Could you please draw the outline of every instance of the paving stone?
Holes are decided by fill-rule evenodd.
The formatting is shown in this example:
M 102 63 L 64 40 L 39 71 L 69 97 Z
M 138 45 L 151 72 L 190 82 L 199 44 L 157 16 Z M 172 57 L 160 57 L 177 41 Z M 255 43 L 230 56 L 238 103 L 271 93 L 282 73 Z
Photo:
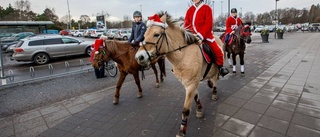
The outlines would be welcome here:
M 85 100 L 80 97 L 73 97 L 75 98 L 71 98 L 61 102 L 64 106 L 68 108 L 73 106 L 85 103 Z
M 241 109 L 235 113 L 233 117 L 241 120 L 252 124 L 256 124 L 259 120 L 261 117 L 263 115 L 252 111 L 250 111 L 243 109 Z
M 289 103 L 277 100 L 273 100 L 275 101 L 271 104 L 271 106 L 287 110 L 291 111 L 295 111 L 294 110 L 296 106 L 296 104 Z
M 0 135 L 1 137 L 5 137 L 14 136 L 14 129 L 12 125 L 10 126 L 0 128 Z
M 59 110 L 52 113 L 50 113 L 46 115 L 43 116 L 43 118 L 44 118 L 46 122 L 51 122 L 65 117 L 70 116 L 72 115 L 66 110 L 68 109 L 63 108 Z
M 262 104 L 253 102 L 249 101 L 251 102 L 247 102 L 243 107 L 245 109 L 255 112 L 262 114 L 265 112 L 268 107 L 269 106 Z
M 217 110 L 217 112 L 230 116 L 231 116 L 240 108 L 235 106 L 234 106 L 222 103 L 223 104 L 218 105 Z
M 237 135 L 236 135 L 221 129 L 220 129 L 216 131 L 213 136 L 216 137 L 241 137 Z
M 91 136 L 91 135 L 95 130 L 96 132 L 96 129 L 90 128 L 86 128 L 79 133 L 79 134 L 85 136 Z
M 41 116 L 40 112 L 37 110 L 30 110 L 32 111 L 28 111 L 21 115 L 14 117 L 13 122 L 14 123 L 18 123 L 30 120 L 31 119 L 33 119 Z
M 288 111 L 283 109 L 273 107 L 269 107 L 265 114 L 265 115 L 276 118 L 290 122 L 291 119 L 293 115 L 293 112 L 292 111 Z
M 278 100 L 290 103 L 297 104 L 299 100 L 299 98 L 294 96 L 291 96 L 283 94 L 279 94 L 276 98 L 276 100 Z
M 241 98 L 247 100 L 249 100 L 253 95 L 254 97 L 255 92 L 252 93 L 248 92 L 240 91 L 238 91 L 232 95 L 232 97 L 236 97 Z
M 47 121 L 49 122 L 46 121 L 48 127 L 51 128 L 62 122 L 72 116 L 66 116 L 68 117 L 63 117 L 63 118 L 52 121 Z
M 282 134 L 285 134 L 287 129 L 289 126 L 289 122 L 287 122 L 283 120 L 281 120 L 274 118 L 266 116 L 262 116 L 262 117 L 258 123 L 258 126 L 268 129 L 275 131 Z
M 302 96 L 300 97 L 307 100 L 310 99 L 317 101 L 320 101 L 320 95 L 309 93 L 303 92 Z
M 288 131 L 287 135 L 291 137 L 318 137 L 320 136 L 320 132 L 316 130 L 311 129 L 306 127 L 301 126 L 291 123 Z
M 258 88 L 252 87 L 246 86 L 243 87 L 238 91 L 243 92 L 255 93 L 260 89 Z
M 273 99 L 277 96 L 278 92 L 265 90 L 259 90 L 256 95 L 265 96 Z
M 68 132 L 66 132 L 61 130 L 55 129 L 50 129 L 52 130 L 47 130 L 39 135 L 39 137 L 57 137 L 60 136 L 58 137 L 62 136 Z
M 78 104 L 73 106 L 67 107 L 68 111 L 72 114 L 73 114 L 77 113 L 86 108 L 90 106 L 89 105 L 88 103 L 81 103 L 83 104 Z
M 255 126 L 255 127 L 251 133 L 250 133 L 249 137 L 285 137 L 285 135 L 269 130 L 268 129 L 257 126 Z
M 308 99 L 300 98 L 299 106 L 300 105 L 302 105 L 314 108 L 319 109 L 320 109 L 320 102 L 318 101 Z
M 295 113 L 292 120 L 292 124 L 293 123 L 307 127 L 312 129 L 319 130 L 320 130 L 320 119 L 318 118 L 311 117 L 309 116 L 296 113 L 296 115 Z
M 232 97 L 232 96 L 228 98 L 222 103 L 224 103 L 235 106 L 240 107 L 242 107 L 247 101 L 247 100 L 235 97 Z
M 58 111 L 65 108 L 61 102 L 56 103 L 52 104 L 51 105 L 40 108 L 39 111 L 41 114 L 42 115 L 46 115 L 50 113 Z
M 262 104 L 269 105 L 272 103 L 273 100 L 274 99 L 266 96 L 261 96 L 257 94 L 256 95 L 252 97 L 249 101 L 258 103 Z
M 155 137 L 166 137 L 170 136 L 171 132 L 165 131 L 158 131 L 158 132 Z
M 54 127 L 52 128 L 56 128 L 56 129 L 68 132 L 72 130 L 73 130 L 73 129 L 78 127 L 78 125 L 73 124 L 65 122 L 62 122 L 58 124 Z
M 9 126 L 13 126 L 13 122 L 11 117 L 6 117 L 8 118 L 4 118 L 0 119 L 0 124 L 1 122 L 0 127 L 1 128 L 3 128 Z
M 261 92 L 262 90 L 269 91 L 279 93 L 281 91 L 282 87 L 277 87 L 265 84 L 260 90 Z
M 296 112 L 301 114 L 308 115 L 313 117 L 320 118 L 320 111 L 319 109 L 311 108 L 306 106 L 300 105 L 298 105 L 296 109 Z
M 218 113 L 217 113 L 214 120 L 214 125 L 218 127 L 220 127 L 231 117 L 226 115 L 225 115 Z
M 16 133 L 16 137 L 27 137 L 36 136 L 43 132 L 47 130 L 48 128 L 47 126 L 43 125 L 44 126 L 39 126 L 25 131 L 18 133 Z
M 16 133 L 24 132 L 26 131 L 34 128 L 37 127 L 44 125 L 46 126 L 46 124 L 43 118 L 41 117 L 36 117 L 38 118 L 30 119 L 30 120 L 19 123 L 14 124 L 15 132 Z
M 239 119 L 231 118 L 222 126 L 222 129 L 224 129 L 228 131 L 229 132 L 233 133 L 237 135 L 243 136 L 247 136 L 249 133 L 254 127 L 255 126 L 251 124 L 240 120 Z

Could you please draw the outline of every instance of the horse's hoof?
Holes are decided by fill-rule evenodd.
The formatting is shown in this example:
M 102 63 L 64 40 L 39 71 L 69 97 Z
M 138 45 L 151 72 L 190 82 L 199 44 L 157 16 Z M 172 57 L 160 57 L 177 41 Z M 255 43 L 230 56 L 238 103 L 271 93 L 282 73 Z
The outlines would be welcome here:
M 140 92 L 137 94 L 137 98 L 142 98 L 143 97 L 142 92 Z
M 159 83 L 156 83 L 155 88 L 159 88 Z
M 212 100 L 215 101 L 218 99 L 217 95 L 212 95 Z
M 245 72 L 241 72 L 241 75 L 242 77 L 245 76 Z
M 213 82 L 209 80 L 208 79 L 207 84 L 209 87 L 209 88 L 213 88 Z
M 113 103 L 115 105 L 117 105 L 119 103 L 119 99 L 118 98 L 114 98 Z
M 230 68 L 233 68 L 233 65 L 230 65 Z
M 204 116 L 204 112 L 200 111 L 197 110 L 196 113 L 196 117 L 198 118 L 202 118 Z
M 176 137 L 185 137 L 185 134 L 179 132 L 179 133 L 176 134 Z
M 160 79 L 161 84 L 164 80 L 163 78 L 160 78 Z

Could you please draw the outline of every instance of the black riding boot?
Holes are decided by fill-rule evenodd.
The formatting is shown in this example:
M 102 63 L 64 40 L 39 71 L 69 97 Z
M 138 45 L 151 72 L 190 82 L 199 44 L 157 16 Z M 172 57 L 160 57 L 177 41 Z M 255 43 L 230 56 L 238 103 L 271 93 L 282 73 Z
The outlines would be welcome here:
M 220 75 L 223 77 L 229 73 L 229 70 L 226 68 L 222 66 L 218 66 Z

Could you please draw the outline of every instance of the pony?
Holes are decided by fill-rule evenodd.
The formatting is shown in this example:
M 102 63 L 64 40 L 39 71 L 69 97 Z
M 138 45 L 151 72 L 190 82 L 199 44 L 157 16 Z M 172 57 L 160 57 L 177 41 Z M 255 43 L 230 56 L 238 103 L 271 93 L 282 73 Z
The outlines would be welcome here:
M 197 40 L 195 36 L 189 31 L 185 29 L 178 26 L 175 21 L 172 21 L 170 15 L 166 13 L 162 12 L 158 14 L 161 21 L 165 23 L 164 25 L 160 25 L 154 24 L 148 27 L 144 35 L 145 39 L 135 56 L 138 63 L 143 66 L 147 65 L 154 60 L 159 56 L 165 55 L 169 62 L 171 62 L 173 68 L 173 72 L 177 79 L 181 82 L 185 89 L 186 94 L 184 103 L 182 111 L 182 122 L 179 129 L 177 136 L 185 136 L 187 128 L 187 124 L 193 100 L 195 100 L 196 104 L 196 117 L 201 118 L 204 114 L 198 91 L 198 87 L 201 80 L 208 80 L 208 84 L 211 89 L 213 85 L 209 85 L 213 80 L 214 87 L 213 90 L 212 99 L 217 99 L 216 81 L 218 80 L 219 74 L 218 65 L 213 64 L 210 69 L 206 76 L 203 79 L 203 74 L 204 74 L 208 65 L 203 57 L 200 49 L 200 45 L 196 42 Z M 216 41 L 222 48 L 223 43 L 217 36 Z
M 228 62 L 231 68 L 232 66 L 233 70 L 233 74 L 236 74 L 236 56 L 239 55 L 241 68 L 241 75 L 243 75 L 245 74 L 244 70 L 244 57 L 246 46 L 245 42 L 246 43 L 251 43 L 251 30 L 249 25 L 245 25 L 245 26 L 240 25 L 235 31 L 235 33 L 230 36 L 230 41 L 226 43 L 224 43 L 224 48 L 227 54 Z M 220 39 L 225 39 L 222 37 L 226 34 L 223 33 L 220 37 Z M 231 62 L 230 57 L 232 54 L 232 65 Z
M 92 66 L 96 68 L 97 67 L 102 63 L 111 59 L 115 61 L 119 70 L 120 75 L 116 86 L 116 91 L 114 97 L 113 104 L 119 104 L 120 90 L 125 79 L 128 74 L 132 74 L 134 78 L 136 84 L 138 88 L 138 92 L 137 97 L 140 98 L 143 96 L 142 93 L 142 89 L 140 84 L 139 73 L 142 69 L 142 73 L 143 73 L 143 69 L 137 62 L 134 57 L 136 52 L 136 50 L 130 43 L 126 42 L 111 40 L 106 40 L 104 41 L 105 45 L 104 47 L 99 49 L 99 54 L 95 54 L 92 62 Z M 158 72 L 156 67 L 155 64 L 158 63 L 160 71 L 160 82 L 163 82 L 163 76 L 166 76 L 165 67 L 165 58 L 163 57 L 159 57 L 150 64 L 153 70 L 156 77 L 156 88 L 160 87 L 159 86 Z

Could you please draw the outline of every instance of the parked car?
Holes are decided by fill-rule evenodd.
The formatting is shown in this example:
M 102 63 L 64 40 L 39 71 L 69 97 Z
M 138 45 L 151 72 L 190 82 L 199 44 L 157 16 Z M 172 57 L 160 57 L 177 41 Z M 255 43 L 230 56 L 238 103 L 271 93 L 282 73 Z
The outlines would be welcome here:
M 84 30 L 77 30 L 74 32 L 75 33 L 71 35 L 74 36 L 78 37 L 83 36 Z
M 18 42 L 19 41 L 15 41 L 13 42 L 7 43 L 1 47 L 3 51 L 8 52 L 7 49 L 12 46 L 16 45 Z
M 69 30 L 69 35 L 73 36 L 75 32 L 75 30 Z
M 115 34 L 116 36 L 117 34 L 119 30 L 120 29 L 109 29 L 105 35 L 109 38 L 107 39 L 114 39 L 115 38 Z
M 83 32 L 83 35 L 86 39 L 86 37 L 90 37 L 90 35 L 93 30 L 94 29 L 88 29 Z
M 312 23 L 310 26 L 310 31 L 315 32 L 316 31 L 320 31 L 320 23 Z
M 128 39 L 131 35 L 131 29 L 123 29 L 119 30 L 117 35 L 115 35 L 115 38 L 121 40 L 128 40 Z
M 259 27 L 258 25 L 254 31 L 255 32 L 259 32 L 260 33 L 264 28 L 265 30 L 265 27 L 261 25 Z
M 106 31 L 104 30 L 92 30 L 90 34 L 90 37 L 94 38 L 98 38 L 102 35 L 104 35 L 102 34 Z
M 273 25 L 266 25 L 265 28 L 266 29 L 270 32 L 274 32 L 275 30 L 275 26 Z
M 0 33 L 0 40 L 1 38 L 10 37 L 16 33 Z
M 59 35 L 69 35 L 69 31 L 65 30 L 61 30 L 59 33 Z
M 49 62 L 51 58 L 63 57 L 67 56 L 85 54 L 90 56 L 91 52 L 91 47 L 89 46 L 93 43 L 92 42 L 88 42 L 76 39 L 71 37 L 65 36 L 38 36 L 34 37 L 22 39 L 18 42 L 15 49 L 14 48 L 14 53 L 12 56 L 13 59 L 17 61 L 32 61 L 36 64 L 45 64 Z
M 18 33 L 11 36 L 12 37 L 1 38 L 1 44 L 4 45 L 8 43 L 9 43 L 16 41 L 20 41 L 19 40 L 31 35 L 34 35 L 34 33 L 30 32 L 20 32 L 22 33 Z

